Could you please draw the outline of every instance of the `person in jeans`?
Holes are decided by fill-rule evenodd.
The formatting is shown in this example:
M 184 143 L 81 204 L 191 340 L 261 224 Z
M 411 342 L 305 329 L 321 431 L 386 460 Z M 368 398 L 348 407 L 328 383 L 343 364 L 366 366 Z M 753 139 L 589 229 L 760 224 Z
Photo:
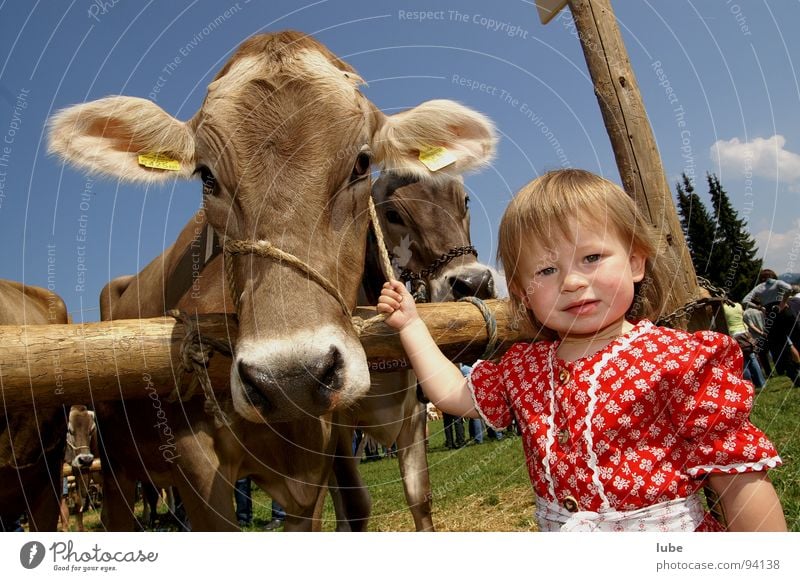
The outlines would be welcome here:
M 743 371 L 744 377 L 752 382 L 756 389 L 761 389 L 765 383 L 764 375 L 755 353 L 756 346 L 756 342 L 749 332 L 743 318 L 743 309 L 741 303 L 723 303 L 723 310 L 728 330 L 728 334 L 736 340 L 742 350 L 744 361 L 744 367 Z
M 234 489 L 234 495 L 236 510 L 236 516 L 240 527 L 245 528 L 252 525 L 253 513 L 251 490 L 251 480 L 249 476 L 236 481 Z
M 756 296 L 764 306 L 765 312 L 765 327 L 767 334 L 767 341 L 776 371 L 780 374 L 788 376 L 796 387 L 800 386 L 800 364 L 797 360 L 797 347 L 800 343 L 800 330 L 796 324 L 797 320 L 788 305 L 788 300 L 792 290 L 791 285 L 777 278 L 775 271 L 768 269 L 763 269 L 759 276 L 759 284 L 750 291 L 742 300 L 743 304 L 751 303 Z

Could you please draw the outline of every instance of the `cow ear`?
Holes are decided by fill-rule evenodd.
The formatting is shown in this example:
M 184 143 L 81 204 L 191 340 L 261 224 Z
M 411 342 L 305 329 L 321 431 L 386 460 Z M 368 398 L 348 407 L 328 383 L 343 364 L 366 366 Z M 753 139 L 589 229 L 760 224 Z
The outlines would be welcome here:
M 384 118 L 374 137 L 373 146 L 377 159 L 387 170 L 428 179 L 444 176 L 450 178 L 461 173 L 478 168 L 490 162 L 495 152 L 497 139 L 493 123 L 485 116 L 458 103 L 447 100 L 434 100 L 423 103 L 415 108 Z
M 172 117 L 151 101 L 133 97 L 115 96 L 63 109 L 49 120 L 49 151 L 76 166 L 89 172 L 109 175 L 123 180 L 150 183 L 164 181 L 173 177 L 188 177 L 195 171 L 194 154 L 194 136 L 187 124 Z

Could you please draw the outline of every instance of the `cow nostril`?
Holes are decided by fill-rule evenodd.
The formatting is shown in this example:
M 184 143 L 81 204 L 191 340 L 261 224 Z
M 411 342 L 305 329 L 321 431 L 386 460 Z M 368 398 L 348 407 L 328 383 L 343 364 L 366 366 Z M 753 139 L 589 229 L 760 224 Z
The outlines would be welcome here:
M 78 459 L 79 463 L 83 466 L 90 466 L 92 463 L 94 459 L 93 455 L 81 455 Z
M 243 382 L 251 386 L 257 386 L 261 384 L 260 375 L 261 375 L 255 367 L 250 365 L 243 360 L 241 360 L 238 365 L 239 374 Z
M 483 299 L 494 298 L 494 283 L 491 271 L 485 270 L 479 273 L 461 276 L 449 277 L 448 282 L 453 292 L 453 297 L 457 300 L 466 296 L 473 296 Z
M 449 282 L 452 289 L 452 293 L 455 299 L 459 299 L 468 296 L 472 296 L 473 294 L 471 286 L 467 277 L 462 278 L 460 277 L 451 277 Z
M 320 361 L 314 373 L 315 377 L 324 388 L 333 390 L 337 388 L 337 372 L 342 365 L 343 361 L 340 351 L 336 346 L 331 345 L 328 352 Z

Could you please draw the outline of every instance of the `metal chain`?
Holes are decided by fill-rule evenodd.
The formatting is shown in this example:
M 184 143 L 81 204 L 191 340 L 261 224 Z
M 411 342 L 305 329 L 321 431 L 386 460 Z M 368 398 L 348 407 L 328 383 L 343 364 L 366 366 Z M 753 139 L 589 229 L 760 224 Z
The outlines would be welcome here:
M 400 281 L 407 282 L 414 280 L 425 280 L 429 278 L 454 259 L 467 254 L 471 254 L 477 257 L 478 253 L 474 246 L 469 245 L 467 246 L 456 247 L 451 249 L 432 262 L 430 266 L 417 273 L 408 269 L 402 269 L 400 276 Z
M 709 291 L 710 297 L 703 297 L 695 299 L 683 305 L 668 315 L 659 318 L 656 322 L 657 325 L 670 326 L 679 320 L 684 318 L 688 319 L 696 311 L 701 308 L 718 303 L 729 302 L 726 291 L 715 286 L 706 279 L 698 276 L 696 279 L 699 285 Z

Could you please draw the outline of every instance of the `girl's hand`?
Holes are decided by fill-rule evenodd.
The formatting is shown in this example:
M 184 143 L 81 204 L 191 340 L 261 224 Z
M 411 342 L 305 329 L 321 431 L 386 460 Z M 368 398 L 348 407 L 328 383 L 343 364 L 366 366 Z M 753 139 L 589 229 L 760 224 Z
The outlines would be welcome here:
M 385 321 L 389 326 L 400 331 L 405 327 L 419 318 L 413 298 L 403 283 L 395 280 L 391 280 L 383 285 L 377 306 L 377 312 L 387 314 Z

